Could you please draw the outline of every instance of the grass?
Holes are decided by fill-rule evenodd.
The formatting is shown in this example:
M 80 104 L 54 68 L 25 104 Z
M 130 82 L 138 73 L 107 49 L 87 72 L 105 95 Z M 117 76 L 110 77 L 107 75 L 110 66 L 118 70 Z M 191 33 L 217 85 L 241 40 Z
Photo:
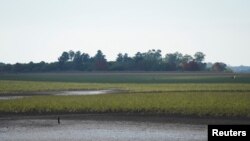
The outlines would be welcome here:
M 224 92 L 219 93 L 215 92 L 170 92 L 168 93 L 153 93 L 147 94 L 143 93 L 137 94 L 112 94 L 104 95 L 82 96 L 36 96 L 27 98 L 3 101 L 0 102 L 0 113 L 34 113 L 38 114 L 45 113 L 139 113 L 148 114 L 146 113 L 155 114 L 173 114 L 184 115 L 207 116 L 211 116 L 218 117 L 216 116 L 237 117 L 250 117 L 250 94 L 247 92 L 232 93 Z
M 108 84 L 82 83 L 71 83 L 53 82 L 42 82 L 34 81 L 36 82 L 30 81 L 14 81 L 4 80 L 0 80 L 0 94 L 13 93 L 33 92 L 42 91 L 48 91 L 67 90 L 90 90 L 106 89 L 112 88 L 112 85 Z
M 236 74 L 237 78 L 232 80 L 232 78 L 235 74 L 229 73 L 198 73 L 200 72 L 194 73 L 166 73 L 162 72 L 148 73 L 130 73 L 126 72 L 122 73 L 112 73 L 109 72 L 105 73 L 32 73 L 10 74 L 0 74 L 0 80 L 6 80 L 37 81 L 66 82 L 89 83 L 144 83 L 142 84 L 149 83 L 250 83 L 250 74 Z
M 140 83 L 138 84 L 124 83 L 102 83 L 104 84 L 98 83 L 74 83 L 52 82 L 40 82 L 34 81 L 36 82 L 28 81 L 18 81 L 0 80 L 0 94 L 17 93 L 31 92 L 44 91 L 70 90 L 89 90 L 112 89 L 118 89 L 127 91 L 129 93 L 134 93 L 134 92 L 138 93 L 163 92 L 250 92 L 250 84 L 240 83 L 233 84 L 231 83 L 212 83 L 214 84 L 208 83 L 197 84 L 195 83 L 182 83 L 174 84 L 176 83 L 167 84 L 169 83 L 164 84 L 160 83 L 161 84 L 152 84 L 148 83 L 144 84 Z
M 38 96 L 26 97 L 22 99 L 0 100 L 0 113 L 24 114 L 31 113 L 29 114 L 62 113 L 119 113 L 168 114 L 189 115 L 218 117 L 216 116 L 231 117 L 250 117 L 250 74 L 238 74 L 236 79 L 231 78 L 232 74 L 178 73 L 57 73 L 59 74 L 49 73 L 40 74 L 0 74 L 0 95 L 3 94 L 21 93 L 43 91 L 74 90 L 82 90 L 115 89 L 126 90 L 121 93 L 103 95 L 81 96 Z

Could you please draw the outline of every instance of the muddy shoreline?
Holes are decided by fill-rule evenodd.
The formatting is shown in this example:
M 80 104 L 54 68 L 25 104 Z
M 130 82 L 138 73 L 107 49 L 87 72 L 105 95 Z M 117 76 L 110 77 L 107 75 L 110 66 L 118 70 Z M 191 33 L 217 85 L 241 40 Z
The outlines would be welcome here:
M 5 114 L 1 113 L 0 116 L 0 120 L 10 120 L 31 119 L 54 119 L 56 120 L 59 116 L 61 120 L 86 120 L 107 121 L 126 121 L 147 122 L 155 122 L 170 123 L 174 123 L 195 124 L 250 124 L 250 118 L 244 117 L 213 117 L 205 116 L 201 117 L 195 116 L 173 115 L 166 115 L 144 114 L 140 114 L 132 113 L 134 114 L 128 113 L 88 113 L 80 114 L 82 113 L 71 114 L 73 113 L 67 114 L 63 113 L 59 114 Z
M 207 125 L 201 125 L 174 123 L 150 122 L 132 121 L 128 121 L 120 120 L 122 121 L 104 120 L 94 120 L 92 115 L 90 120 L 73 120 L 76 119 L 80 119 L 77 115 L 77 118 L 71 119 L 72 117 L 66 119 L 62 118 L 60 124 L 58 124 L 57 119 L 51 118 L 53 119 L 22 119 L 12 120 L 8 119 L 4 120 L 0 120 L 0 135 L 1 141 L 48 141 L 46 140 L 55 141 L 69 141 L 67 140 L 76 141 L 129 141 L 133 140 L 140 141 L 201 141 L 207 141 Z

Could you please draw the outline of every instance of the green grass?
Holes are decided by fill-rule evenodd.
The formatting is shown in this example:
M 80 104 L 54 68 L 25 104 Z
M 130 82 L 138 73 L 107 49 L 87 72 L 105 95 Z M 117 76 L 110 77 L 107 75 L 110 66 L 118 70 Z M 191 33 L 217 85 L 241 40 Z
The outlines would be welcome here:
M 25 81 L 23 80 L 30 81 L 39 81 L 66 82 L 89 83 L 250 83 L 250 74 L 236 74 L 236 79 L 231 79 L 234 74 L 230 73 L 199 73 L 201 72 L 193 73 L 163 73 L 158 72 L 152 73 L 112 73 L 107 73 L 32 73 L 10 74 L 0 74 L 0 80 L 18 80 Z
M 113 86 L 109 84 L 91 83 L 69 83 L 55 82 L 51 82 L 25 81 L 16 81 L 4 80 L 0 80 L 0 94 L 13 93 L 33 92 L 42 91 L 48 91 L 67 90 L 89 90 L 108 89 L 113 87 Z
M 250 92 L 250 84 L 243 83 L 243 84 L 239 83 L 235 84 L 229 83 L 203 83 L 199 84 L 193 83 L 182 83 L 174 84 L 176 83 L 167 84 L 169 83 L 164 84 L 160 83 L 161 84 L 152 84 L 148 83 L 144 84 L 140 83 L 138 84 L 124 83 L 102 83 L 104 84 L 98 83 L 73 83 L 51 82 L 40 82 L 34 81 L 36 82 L 28 81 L 18 81 L 0 80 L 0 94 L 17 93 L 31 92 L 44 91 L 70 90 L 90 90 L 111 89 L 115 89 L 124 90 L 130 93 L 139 92 L 139 93 L 146 92 L 144 93 L 157 92 L 212 92 Z
M 1 101 L 0 104 L 0 113 L 35 113 L 39 114 L 44 113 L 139 113 L 148 114 L 146 113 L 155 114 L 173 114 L 184 115 L 207 116 L 213 116 L 215 117 L 220 116 L 233 117 L 237 116 L 244 117 L 250 117 L 250 94 L 247 92 L 241 92 L 237 93 L 231 92 L 219 92 L 221 93 L 213 92 L 168 92 L 170 93 L 130 94 L 112 94 L 104 95 L 82 96 L 42 96 L 32 97 L 21 99 Z
M 233 117 L 250 117 L 250 74 L 237 74 L 236 80 L 231 78 L 232 74 L 190 73 L 57 73 L 33 73 L 31 74 L 0 74 L 0 94 L 25 93 L 41 91 L 77 90 L 88 90 L 113 89 L 126 90 L 121 93 L 104 95 L 82 96 L 39 96 L 27 97 L 22 99 L 0 100 L 0 113 L 21 113 L 25 114 L 29 113 L 33 114 L 58 113 L 125 113 L 176 114 L 183 115 L 210 116 L 214 117 L 218 116 Z

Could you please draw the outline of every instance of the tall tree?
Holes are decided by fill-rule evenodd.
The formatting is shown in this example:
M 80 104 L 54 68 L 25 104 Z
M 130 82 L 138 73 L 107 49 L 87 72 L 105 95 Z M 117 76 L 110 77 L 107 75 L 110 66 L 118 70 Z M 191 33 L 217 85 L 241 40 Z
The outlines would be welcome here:
M 112 63 L 113 67 L 112 65 L 111 70 L 121 70 L 119 71 L 124 70 L 132 70 L 133 68 L 133 59 L 131 57 L 130 58 L 126 52 L 124 55 L 120 53 L 117 55 L 116 62 Z
M 205 58 L 205 54 L 201 52 L 196 52 L 194 55 L 195 59 L 195 63 L 196 61 L 199 67 L 199 70 L 205 70 L 206 68 L 206 63 L 203 63 L 203 62 Z
M 196 52 L 194 55 L 195 61 L 201 63 L 205 58 L 205 54 L 201 52 Z
M 69 54 L 69 58 L 72 62 L 73 61 L 75 53 L 75 52 L 71 50 L 67 53 Z
M 82 52 L 79 51 L 75 52 L 73 61 L 74 65 L 77 70 L 80 70 L 82 65 L 82 58 L 81 53 Z
M 123 56 L 120 52 L 117 56 L 116 61 L 116 62 L 120 63 L 123 62 Z
M 82 53 L 81 57 L 82 61 L 82 65 L 81 70 L 92 70 L 91 66 L 92 62 L 92 61 L 90 57 L 87 53 Z
M 95 56 L 94 57 L 95 69 L 98 70 L 107 70 L 107 66 L 108 68 L 107 64 L 107 60 L 105 59 L 105 55 L 103 54 L 101 50 L 98 50 Z
M 65 63 L 69 60 L 69 56 L 68 52 L 63 52 L 61 56 L 58 58 L 59 66 L 60 69 L 63 70 L 65 69 Z
M 177 52 L 173 53 L 167 54 L 166 53 L 165 60 L 167 64 L 167 65 L 168 68 L 166 69 L 171 70 L 177 70 L 179 66 L 182 59 L 182 55 L 183 56 L 181 53 Z
M 189 55 L 187 55 L 187 54 L 183 56 L 181 62 L 183 63 L 187 63 L 193 61 L 193 57 Z
M 156 50 L 152 49 L 145 53 L 143 53 L 143 59 L 144 57 L 143 61 L 144 69 L 147 70 L 159 70 L 160 67 L 159 67 L 161 64 L 162 59 L 161 56 L 161 50 Z
M 63 52 L 62 54 L 58 59 L 58 60 L 60 63 L 64 63 L 68 61 L 69 60 L 69 56 L 68 52 Z

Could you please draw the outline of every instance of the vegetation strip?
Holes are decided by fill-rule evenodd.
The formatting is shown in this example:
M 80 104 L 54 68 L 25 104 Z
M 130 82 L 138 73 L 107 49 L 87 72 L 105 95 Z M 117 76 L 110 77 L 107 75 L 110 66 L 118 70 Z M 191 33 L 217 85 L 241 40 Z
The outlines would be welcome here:
M 207 83 L 211 84 L 216 83 L 231 83 L 235 84 L 240 83 L 246 83 L 246 84 L 250 83 L 250 74 L 244 74 L 222 73 L 208 73 L 204 72 L 188 73 L 180 72 L 178 73 L 174 72 L 170 73 L 162 72 L 153 72 L 149 73 L 143 72 L 132 73 L 126 72 L 120 72 L 112 73 L 108 72 L 90 73 L 78 73 L 74 72 L 72 73 L 19 73 L 15 74 L 11 73 L 0 74 L 0 80 L 17 80 L 22 81 L 55 82 L 66 82 L 89 83 L 102 83 L 100 84 L 107 83 L 133 83 L 137 84 L 139 83 L 146 84 L 144 83 L 150 84 L 161 83 L 165 84 L 166 83 L 170 84 L 189 83 L 193 83 L 198 84 L 202 83 L 206 84 Z
M 34 63 L 32 62 L 24 64 L 18 63 L 12 65 L 8 64 L 0 63 L 0 72 L 40 72 L 63 71 L 109 71 L 205 71 L 222 71 L 233 72 L 225 63 L 219 62 L 213 63 L 215 64 L 209 63 L 209 65 L 203 62 L 205 58 L 205 54 L 201 52 L 197 52 L 192 56 L 187 54 L 183 55 L 184 54 L 178 52 L 166 54 L 164 58 L 159 50 L 152 49 L 142 53 L 138 51 L 133 57 L 129 57 L 127 53 L 123 54 L 119 53 L 115 61 L 107 61 L 107 60 L 101 50 L 98 50 L 95 56 L 90 57 L 88 53 L 82 53 L 79 51 L 75 52 L 71 50 L 68 52 L 64 51 L 59 57 L 57 62 L 50 63 L 46 63 L 43 61 L 39 63 Z
M 135 74 L 113 73 L 106 74 L 100 73 L 88 74 L 71 74 L 63 73 L 61 74 L 22 74 L 18 75 L 12 74 L 5 75 L 0 78 L 0 95 L 5 96 L 12 94 L 18 95 L 25 94 L 34 94 L 46 92 L 51 92 L 73 90 L 105 90 L 110 89 L 121 90 L 123 91 L 112 94 L 80 96 L 34 96 L 18 99 L 0 100 L 0 112 L 2 115 L 7 114 L 42 114 L 57 114 L 64 113 L 68 114 L 85 113 L 95 114 L 100 113 L 109 113 L 139 114 L 146 115 L 150 114 L 157 115 L 173 115 L 209 117 L 236 117 L 250 118 L 250 82 L 249 74 L 243 74 L 234 80 L 227 74 L 197 74 L 176 74 L 172 75 L 167 73 L 159 74 Z M 23 81 L 24 76 L 30 76 L 29 81 Z M 75 77 L 79 78 L 80 83 L 75 83 Z M 93 80 L 106 82 L 93 83 Z M 194 80 L 201 83 L 190 83 Z M 57 82 L 62 80 L 69 80 L 65 82 Z M 44 78 L 42 82 L 39 82 L 40 78 Z M 177 84 L 171 80 L 178 81 Z M 165 80 L 160 83 L 160 79 Z M 131 78 L 138 77 L 135 79 Z M 71 78 L 74 75 L 76 76 Z
M 53 92 L 53 91 L 76 90 L 99 90 L 110 89 L 121 90 L 126 91 L 130 93 L 138 93 L 142 92 L 147 93 L 155 92 L 159 93 L 170 92 L 201 92 L 205 91 L 210 92 L 249 92 L 250 90 L 250 84 L 243 84 L 239 83 L 235 84 L 227 83 L 216 83 L 212 84 L 208 83 L 199 84 L 191 83 L 165 84 L 159 83 L 161 84 L 146 84 L 116 83 L 102 83 L 104 84 L 96 83 L 73 83 L 51 82 L 42 82 L 22 81 L 18 81 L 0 80 L 0 95 L 3 94 L 21 94 L 25 93 L 27 94 L 32 93 L 36 93 L 49 91 Z
M 229 93 L 205 92 L 201 93 L 197 92 L 183 92 L 185 93 L 177 92 L 170 93 L 155 93 L 147 94 L 143 93 L 139 94 L 125 94 L 121 95 L 117 94 L 100 95 L 86 96 L 40 96 L 20 99 L 12 100 L 0 101 L 0 112 L 3 113 L 72 113 L 141 113 L 168 114 L 193 115 L 200 116 L 224 116 L 233 117 L 237 116 L 242 117 L 250 117 L 250 97 L 249 93 L 242 92 L 238 93 Z

